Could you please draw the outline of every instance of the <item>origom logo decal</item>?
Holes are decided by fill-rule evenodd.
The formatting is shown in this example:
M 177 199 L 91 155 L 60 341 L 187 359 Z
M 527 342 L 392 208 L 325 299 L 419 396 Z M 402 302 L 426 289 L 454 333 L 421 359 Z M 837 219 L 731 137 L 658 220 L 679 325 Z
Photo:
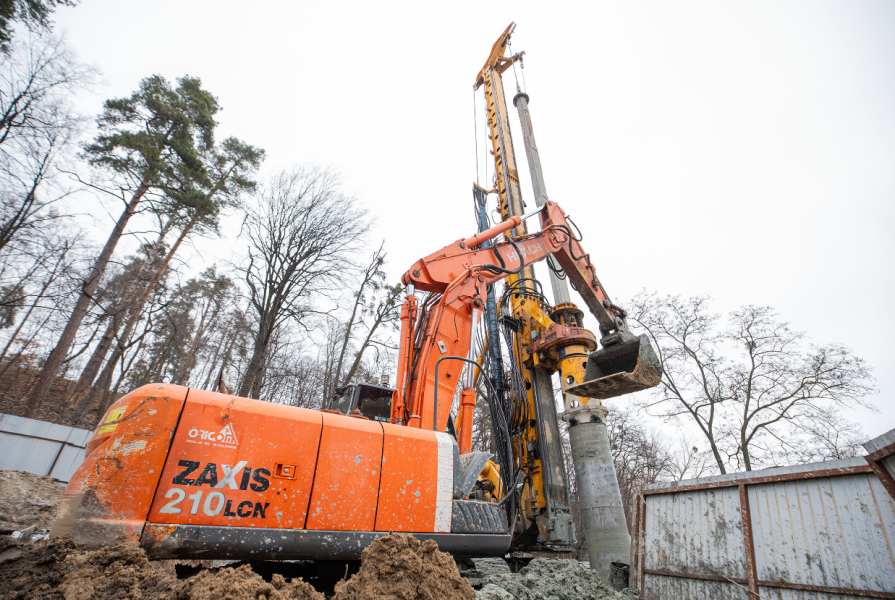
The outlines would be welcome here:
M 188 431 L 188 438 L 187 442 L 218 446 L 218 445 L 235 447 L 238 443 L 234 428 L 231 422 L 218 432 L 211 430 L 198 429 L 194 427 Z

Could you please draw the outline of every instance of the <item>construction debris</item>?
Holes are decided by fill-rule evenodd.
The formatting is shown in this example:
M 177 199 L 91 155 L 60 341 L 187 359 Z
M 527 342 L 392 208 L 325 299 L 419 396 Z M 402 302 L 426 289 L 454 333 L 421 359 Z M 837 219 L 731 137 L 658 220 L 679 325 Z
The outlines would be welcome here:
M 452 556 L 438 550 L 437 544 L 431 540 L 420 542 L 411 535 L 391 533 L 376 540 L 362 552 L 362 562 L 359 572 L 346 581 L 336 584 L 334 600 L 376 600 L 386 598 L 393 598 L 401 600 L 473 600 L 477 595 L 467 580 L 461 577 Z
M 0 529 L 19 530 L 34 526 L 36 530 L 48 529 L 55 517 L 58 505 L 62 497 L 64 486 L 47 476 L 41 476 L 23 471 L 0 469 Z
M 630 596 L 615 591 L 600 579 L 595 572 L 585 567 L 577 561 L 536 558 L 517 574 L 500 574 L 488 575 L 483 579 L 484 585 L 476 594 L 476 600 L 577 600 L 583 598 L 595 600 L 630 600 Z

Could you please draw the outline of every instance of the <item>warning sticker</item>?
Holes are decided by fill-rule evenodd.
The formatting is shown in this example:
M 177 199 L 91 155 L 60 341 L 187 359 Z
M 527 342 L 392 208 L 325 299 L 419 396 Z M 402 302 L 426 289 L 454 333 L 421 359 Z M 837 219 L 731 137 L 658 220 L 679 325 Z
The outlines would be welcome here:
M 110 412 L 99 429 L 97 433 L 100 434 L 108 433 L 113 431 L 118 427 L 119 421 L 123 415 L 126 409 L 126 406 L 122 406 Z

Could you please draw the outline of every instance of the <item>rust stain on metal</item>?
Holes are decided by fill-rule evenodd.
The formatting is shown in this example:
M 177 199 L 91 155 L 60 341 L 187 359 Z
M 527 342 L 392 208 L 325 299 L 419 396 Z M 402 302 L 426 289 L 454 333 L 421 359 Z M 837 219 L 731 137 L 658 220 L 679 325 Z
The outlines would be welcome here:
M 891 455 L 895 454 L 895 442 L 868 454 L 864 458 L 869 462 L 876 462 Z
M 755 555 L 751 515 L 749 504 L 748 491 L 746 485 L 742 484 L 739 487 L 740 508 L 742 519 L 742 524 L 745 549 L 746 568 L 748 580 L 748 585 L 750 596 L 758 597 L 758 580 Z
M 858 590 L 847 588 L 831 587 L 758 580 L 758 586 L 763 587 L 808 591 L 831 594 L 889 599 L 895 599 L 895 593 L 867 590 Z M 645 574 L 681 579 L 686 579 L 746 585 L 750 582 L 745 579 L 732 577 L 728 578 L 706 575 L 699 575 L 663 569 L 644 569 Z M 756 591 L 756 597 L 760 597 Z
M 871 466 L 860 465 L 860 466 L 835 468 L 826 470 L 810 471 L 798 473 L 786 473 L 762 477 L 750 478 L 745 485 L 755 485 L 765 483 L 773 483 L 789 481 L 798 481 L 842 476 L 872 472 Z M 726 481 L 712 481 L 699 484 L 677 485 L 667 487 L 642 490 L 644 495 L 659 495 L 701 490 L 731 487 L 739 487 L 741 480 L 728 480 Z
M 726 577 L 707 575 L 702 575 L 675 571 L 663 569 L 644 569 L 644 573 L 648 575 L 656 575 L 675 578 L 691 579 L 705 581 L 710 581 L 726 583 L 735 583 L 741 585 L 745 585 L 749 582 L 745 579 L 733 577 Z
M 159 542 L 168 537 L 176 531 L 177 527 L 174 525 L 148 524 L 146 528 L 143 538 L 148 541 L 155 541 Z
M 879 479 L 882 484 L 891 497 L 895 499 L 895 480 L 879 462 L 880 459 L 872 459 L 872 455 L 864 456 L 867 461 L 870 468 Z M 888 454 L 881 457 L 886 458 Z

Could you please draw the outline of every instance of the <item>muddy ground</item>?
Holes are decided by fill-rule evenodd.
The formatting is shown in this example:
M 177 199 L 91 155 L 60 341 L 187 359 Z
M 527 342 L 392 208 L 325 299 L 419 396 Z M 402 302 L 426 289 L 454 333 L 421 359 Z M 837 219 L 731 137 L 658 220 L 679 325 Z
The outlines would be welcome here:
M 113 600 L 137 598 L 144 600 L 324 600 L 325 596 L 299 577 L 287 581 L 281 574 L 273 574 L 267 582 L 249 566 L 200 568 L 198 574 L 183 577 L 176 561 L 151 561 L 134 541 L 127 540 L 93 551 L 86 550 L 67 538 L 20 544 L 7 535 L 0 538 L 0 600 Z M 335 585 L 333 600 L 375 600 L 387 598 L 402 600 L 474 600 L 477 596 L 468 581 L 461 577 L 451 556 L 438 550 L 433 541 L 420 542 L 410 535 L 390 534 L 379 539 L 364 551 L 359 571 Z
M 324 596 L 301 580 L 287 581 L 275 574 L 270 582 L 266 582 L 247 565 L 237 568 L 206 569 L 188 579 L 178 579 L 174 561 L 151 561 L 134 541 L 126 541 L 94 551 L 86 551 L 67 538 L 40 541 L 33 544 L 19 544 L 5 535 L 0 541 L 0 600 L 121 600 L 130 599 L 153 600 L 324 600 Z
M 0 600 L 122 600 L 126 599 L 157 600 L 360 600 L 396 599 L 401 600 L 570 600 L 575 599 L 628 600 L 632 597 L 613 591 L 591 571 L 576 561 L 535 559 L 518 574 L 512 574 L 495 562 L 488 569 L 483 562 L 478 568 L 489 573 L 475 580 L 477 591 L 459 572 L 453 557 L 438 550 L 430 539 L 421 543 L 409 534 L 390 534 L 379 539 L 364 551 L 359 571 L 340 580 L 326 596 L 300 577 L 288 578 L 278 573 L 268 573 L 263 577 L 249 564 L 213 567 L 197 562 L 186 564 L 175 561 L 151 561 L 134 541 L 127 540 L 93 551 L 86 550 L 67 538 L 19 544 L 8 536 L 0 536 Z
M 58 504 L 61 500 L 64 486 L 51 478 L 21 471 L 0 469 L 0 529 L 24 529 L 33 525 L 38 529 L 48 529 L 55 516 Z
M 316 562 L 234 564 L 226 565 L 209 561 L 151 561 L 134 541 L 122 541 L 95 551 L 88 551 L 68 538 L 20 544 L 8 536 L 0 536 L 0 600 L 34 599 L 39 600 L 215 600 L 378 600 L 388 598 L 403 600 L 515 600 L 591 598 L 598 600 L 628 600 L 632 597 L 614 592 L 591 571 L 577 561 L 535 559 L 518 574 L 511 574 L 505 560 L 497 558 L 475 560 L 468 578 L 462 577 L 452 556 L 439 551 L 434 541 L 419 541 L 410 535 L 388 534 L 364 550 L 360 564 L 348 565 L 334 576 L 321 572 Z M 50 527 L 63 487 L 49 478 L 16 471 L 0 470 L 0 528 L 23 529 L 32 525 L 41 530 Z

